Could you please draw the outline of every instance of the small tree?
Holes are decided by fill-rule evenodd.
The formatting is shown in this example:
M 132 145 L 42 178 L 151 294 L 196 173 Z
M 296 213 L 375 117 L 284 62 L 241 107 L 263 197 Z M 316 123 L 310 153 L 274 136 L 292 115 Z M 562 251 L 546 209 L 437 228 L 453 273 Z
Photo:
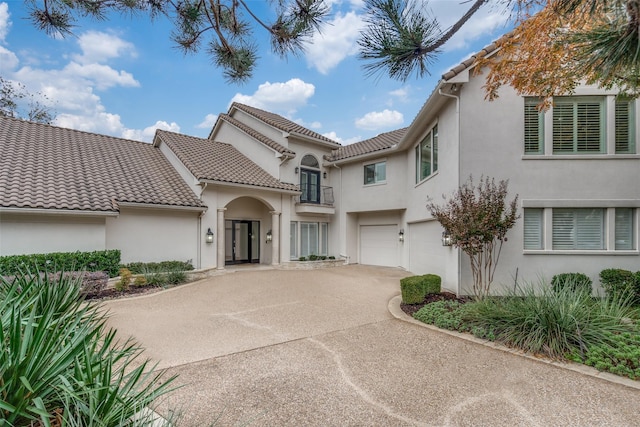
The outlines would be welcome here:
M 477 187 L 473 183 L 472 177 L 457 190 L 444 206 L 439 206 L 430 199 L 427 208 L 433 216 L 451 236 L 452 245 L 459 248 L 469 256 L 473 279 L 473 293 L 478 300 L 488 296 L 500 255 L 503 243 L 507 240 L 506 234 L 514 225 L 519 216 L 517 212 L 517 195 L 510 203 L 506 202 L 508 181 L 501 180 L 496 186 L 495 179 L 482 177 Z

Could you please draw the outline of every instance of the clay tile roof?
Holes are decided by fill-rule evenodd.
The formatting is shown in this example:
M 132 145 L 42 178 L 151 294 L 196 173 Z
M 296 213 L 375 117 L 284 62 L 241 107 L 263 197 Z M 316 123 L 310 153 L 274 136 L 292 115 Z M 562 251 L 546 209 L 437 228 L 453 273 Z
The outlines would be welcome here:
M 220 114 L 219 119 L 223 120 L 236 127 L 243 132 L 255 139 L 261 142 L 267 146 L 273 149 L 277 152 L 292 158 L 297 154 L 293 151 L 285 147 L 253 129 L 239 121 L 226 114 Z
M 408 128 L 404 128 L 381 134 L 375 137 L 352 144 L 340 147 L 339 149 L 332 151 L 331 155 L 326 157 L 326 160 L 332 161 L 336 161 L 371 153 L 389 148 L 395 144 L 399 143 L 402 138 L 405 134 Z
M 279 181 L 240 152 L 232 145 L 228 144 L 166 131 L 158 130 L 156 134 L 176 155 L 187 168 L 197 179 L 224 182 L 291 191 L 299 191 L 296 185 Z
M 302 126 L 279 115 L 240 103 L 234 102 L 231 107 L 230 110 L 234 108 L 243 111 L 280 130 L 285 132 L 298 134 L 313 138 L 328 143 L 340 146 L 338 142 L 332 140 L 320 134 Z
M 513 37 L 513 32 L 509 32 L 490 44 L 457 65 L 447 72 L 442 75 L 442 79 L 446 81 L 454 77 L 466 69 L 473 65 L 478 58 L 489 55 L 495 52 L 501 46 L 503 41 L 508 38 Z
M 203 207 L 201 202 L 190 189 L 158 149 L 150 144 L 3 117 L 0 117 L 0 207 L 103 211 L 118 211 L 117 202 L 126 202 L 187 207 Z

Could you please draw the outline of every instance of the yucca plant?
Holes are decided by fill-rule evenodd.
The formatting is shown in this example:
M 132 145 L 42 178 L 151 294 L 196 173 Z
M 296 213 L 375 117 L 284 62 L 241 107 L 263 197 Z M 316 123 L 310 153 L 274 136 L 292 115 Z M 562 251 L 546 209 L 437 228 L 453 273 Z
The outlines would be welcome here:
M 610 345 L 612 335 L 625 332 L 636 331 L 637 327 L 628 320 L 637 314 L 631 306 L 631 300 L 617 297 L 593 298 L 588 290 L 565 287 L 554 290 L 545 283 L 540 287 L 528 285 L 513 292 L 507 296 L 487 298 L 470 306 L 464 319 L 472 325 L 494 331 L 497 340 L 514 347 L 533 353 L 541 353 L 553 358 L 564 358 L 569 353 L 577 351 L 581 354 L 592 345 Z
M 175 377 L 163 378 L 162 372 L 154 372 L 147 360 L 139 360 L 141 349 L 130 340 L 120 343 L 116 342 L 116 331 L 106 327 L 106 317 L 100 305 L 86 304 L 80 294 L 80 281 L 71 277 L 51 281 L 47 274 L 36 274 L 20 274 L 10 282 L 0 277 L 0 317 L 2 324 L 0 330 L 0 426 L 51 425 L 53 419 L 56 424 L 72 426 L 115 426 L 148 425 L 144 417 L 133 417 L 156 399 L 170 391 L 171 384 Z

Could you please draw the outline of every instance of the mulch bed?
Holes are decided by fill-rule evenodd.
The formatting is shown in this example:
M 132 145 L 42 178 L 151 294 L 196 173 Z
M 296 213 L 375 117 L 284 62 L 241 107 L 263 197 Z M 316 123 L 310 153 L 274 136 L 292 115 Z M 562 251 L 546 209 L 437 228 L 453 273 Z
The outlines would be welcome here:
M 147 285 L 143 286 L 130 286 L 129 290 L 125 291 L 119 291 L 114 288 L 107 288 L 98 293 L 86 295 L 85 299 L 93 301 L 108 300 L 124 298 L 153 293 L 178 285 L 172 285 L 164 287 L 153 285 Z
M 469 297 L 458 297 L 454 294 L 449 292 L 443 292 L 435 294 L 428 294 L 423 302 L 416 304 L 407 304 L 401 303 L 400 308 L 407 314 L 413 318 L 413 314 L 429 303 L 446 300 L 453 300 L 457 301 L 461 303 L 465 303 L 469 301 Z

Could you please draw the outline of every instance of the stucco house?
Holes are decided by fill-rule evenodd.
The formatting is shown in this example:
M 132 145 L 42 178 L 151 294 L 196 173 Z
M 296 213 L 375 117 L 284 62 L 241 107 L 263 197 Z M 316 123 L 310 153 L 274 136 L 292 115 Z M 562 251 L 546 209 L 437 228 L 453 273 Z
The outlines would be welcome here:
M 426 210 L 427 201 L 451 194 L 470 177 L 488 176 L 509 181 L 510 195 L 518 194 L 522 217 L 508 235 L 493 286 L 512 287 L 515 281 L 536 281 L 562 272 L 583 271 L 595 280 L 602 269 L 616 267 L 640 271 L 638 240 L 640 196 L 639 111 L 634 100 L 617 97 L 615 92 L 582 85 L 573 96 L 555 98 L 552 109 L 538 113 L 536 97 L 522 97 L 509 87 L 502 87 L 498 101 L 485 101 L 483 76 L 472 73 L 473 57 L 446 73 L 409 126 L 346 147 L 276 114 L 234 102 L 219 118 L 207 139 L 158 130 L 152 145 L 4 118 L 0 119 L 0 255 L 67 250 L 122 249 L 123 261 L 191 260 L 198 269 L 222 268 L 235 263 L 287 264 L 312 254 L 331 255 L 355 263 L 402 267 L 416 274 L 435 273 L 443 278 L 443 287 L 464 294 L 472 280 L 467 257 L 457 249 L 442 244 L 443 229 Z M 484 49 L 487 54 L 495 53 L 495 44 Z

